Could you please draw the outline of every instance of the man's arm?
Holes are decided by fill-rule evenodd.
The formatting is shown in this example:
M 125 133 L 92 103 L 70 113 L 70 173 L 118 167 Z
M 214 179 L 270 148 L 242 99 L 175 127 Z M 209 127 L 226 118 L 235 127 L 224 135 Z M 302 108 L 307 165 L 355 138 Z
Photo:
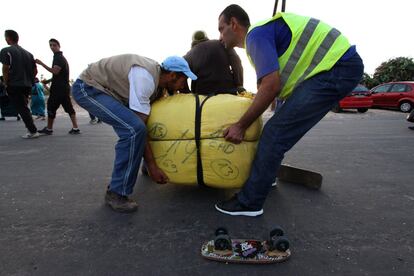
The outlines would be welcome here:
M 130 70 L 128 76 L 130 87 L 129 107 L 140 117 L 142 121 L 146 124 L 150 110 L 150 96 L 154 91 L 155 87 L 154 81 L 152 77 L 149 72 L 142 68 L 137 66 L 133 66 Z M 148 137 L 145 147 L 144 154 L 144 159 L 146 162 L 150 176 L 156 182 L 160 184 L 168 183 L 168 178 L 166 174 L 157 166 L 151 149 Z
M 38 73 L 37 67 L 35 62 L 33 59 L 33 75 L 34 73 L 33 78 L 35 78 Z
M 238 122 L 232 125 L 224 131 L 224 137 L 226 140 L 236 144 L 240 144 L 244 137 L 245 132 L 250 125 L 268 108 L 271 103 L 279 93 L 281 88 L 279 72 L 275 71 L 263 77 L 259 86 L 258 91 L 254 99 L 252 104 Z
M 52 81 L 52 79 L 47 79 L 49 80 L 44 79 L 40 82 L 42 82 L 42 84 L 46 85 Z
M 52 68 L 48 66 L 40 60 L 38 59 L 36 59 L 35 62 L 45 68 L 46 70 L 55 75 L 59 74 L 62 68 L 60 66 L 56 65 L 55 64 Z
M 9 70 L 10 66 L 5 64 L 3 64 L 2 68 L 2 72 L 4 81 L 4 85 L 7 87 L 9 79 Z
M 227 51 L 228 53 L 229 62 L 233 72 L 233 77 L 234 83 L 236 86 L 237 87 L 243 87 L 243 81 L 244 83 L 243 76 L 243 69 L 241 61 L 233 47 L 232 49 L 231 49 Z
M 144 153 L 144 159 L 146 163 L 149 173 L 152 179 L 156 182 L 160 184 L 164 184 L 168 182 L 168 178 L 166 174 L 157 166 L 149 141 L 148 137 L 147 136 L 146 143 Z M 135 115 L 136 113 L 145 124 L 147 124 L 146 123 L 148 119 L 148 115 L 138 112 L 135 111 Z

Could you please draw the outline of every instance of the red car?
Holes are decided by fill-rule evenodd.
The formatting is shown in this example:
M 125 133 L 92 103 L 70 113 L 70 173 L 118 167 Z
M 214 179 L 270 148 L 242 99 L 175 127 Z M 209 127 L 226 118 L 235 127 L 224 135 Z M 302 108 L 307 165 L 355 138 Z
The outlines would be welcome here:
M 373 102 L 370 96 L 371 92 L 363 85 L 359 85 L 356 87 L 331 110 L 336 113 L 341 111 L 343 109 L 357 109 L 358 112 L 363 113 L 367 111 L 372 105 Z
M 371 89 L 371 97 L 373 101 L 373 107 L 397 108 L 403 112 L 410 112 L 414 107 L 414 81 L 403 81 L 399 82 L 392 82 L 379 85 Z

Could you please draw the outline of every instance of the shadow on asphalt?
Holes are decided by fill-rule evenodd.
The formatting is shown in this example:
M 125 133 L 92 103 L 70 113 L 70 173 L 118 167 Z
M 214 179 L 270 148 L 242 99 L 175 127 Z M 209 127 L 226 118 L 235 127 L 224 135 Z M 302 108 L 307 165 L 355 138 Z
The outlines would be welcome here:
M 264 215 L 256 218 L 228 216 L 215 211 L 214 204 L 233 195 L 237 190 L 219 190 L 207 188 L 155 184 L 147 177 L 139 175 L 132 197 L 139 202 L 139 211 L 133 214 L 119 214 L 110 210 L 103 202 L 106 185 L 110 181 L 116 137 L 108 125 L 89 125 L 87 113 L 78 113 L 82 135 L 74 136 L 66 134 L 70 127 L 69 119 L 63 115 L 57 118 L 54 135 L 33 140 L 24 140 L 18 137 L 25 132 L 22 122 L 9 120 L 0 122 L 0 269 L 4 275 L 193 275 L 219 274 L 240 275 L 408 275 L 414 274 L 413 233 L 414 187 L 412 183 L 414 156 L 413 131 L 407 129 L 406 114 L 373 109 L 364 114 L 346 113 L 330 113 L 284 157 L 289 164 L 321 172 L 324 178 L 321 191 L 311 190 L 294 184 L 282 183 L 268 195 L 264 208 Z M 274 225 L 282 225 L 291 241 L 292 258 L 284 263 L 272 265 L 229 265 L 205 260 L 200 255 L 200 247 L 203 241 L 212 238 L 217 227 L 226 226 L 233 238 L 266 238 Z M 36 122 L 40 129 L 45 122 Z

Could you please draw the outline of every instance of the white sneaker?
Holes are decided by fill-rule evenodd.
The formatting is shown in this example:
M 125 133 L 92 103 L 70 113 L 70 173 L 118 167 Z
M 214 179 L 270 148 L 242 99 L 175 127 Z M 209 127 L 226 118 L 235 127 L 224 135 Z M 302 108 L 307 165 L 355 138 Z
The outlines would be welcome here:
M 91 120 L 90 119 L 90 124 L 95 125 L 98 123 L 98 119 L 96 118 Z
M 32 139 L 40 137 L 40 134 L 38 132 L 32 133 L 28 132 L 30 133 L 26 133 L 25 135 L 21 136 L 23 139 Z
M 273 182 L 271 186 L 273 187 L 277 187 L 278 182 L 278 178 L 276 178 L 274 182 Z

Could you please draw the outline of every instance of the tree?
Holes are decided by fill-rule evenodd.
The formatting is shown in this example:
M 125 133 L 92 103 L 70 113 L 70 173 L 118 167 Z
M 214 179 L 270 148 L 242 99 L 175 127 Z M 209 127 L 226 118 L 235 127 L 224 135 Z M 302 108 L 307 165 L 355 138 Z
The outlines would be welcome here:
M 363 84 L 369 89 L 376 86 L 380 84 L 379 82 L 368 74 L 366 73 L 364 73 L 361 82 L 361 84 Z
M 378 82 L 378 84 L 394 81 L 409 81 L 414 80 L 414 63 L 412 58 L 404 57 L 399 57 L 397 58 L 391 59 L 387 61 L 382 63 L 375 71 L 373 78 L 375 82 Z

